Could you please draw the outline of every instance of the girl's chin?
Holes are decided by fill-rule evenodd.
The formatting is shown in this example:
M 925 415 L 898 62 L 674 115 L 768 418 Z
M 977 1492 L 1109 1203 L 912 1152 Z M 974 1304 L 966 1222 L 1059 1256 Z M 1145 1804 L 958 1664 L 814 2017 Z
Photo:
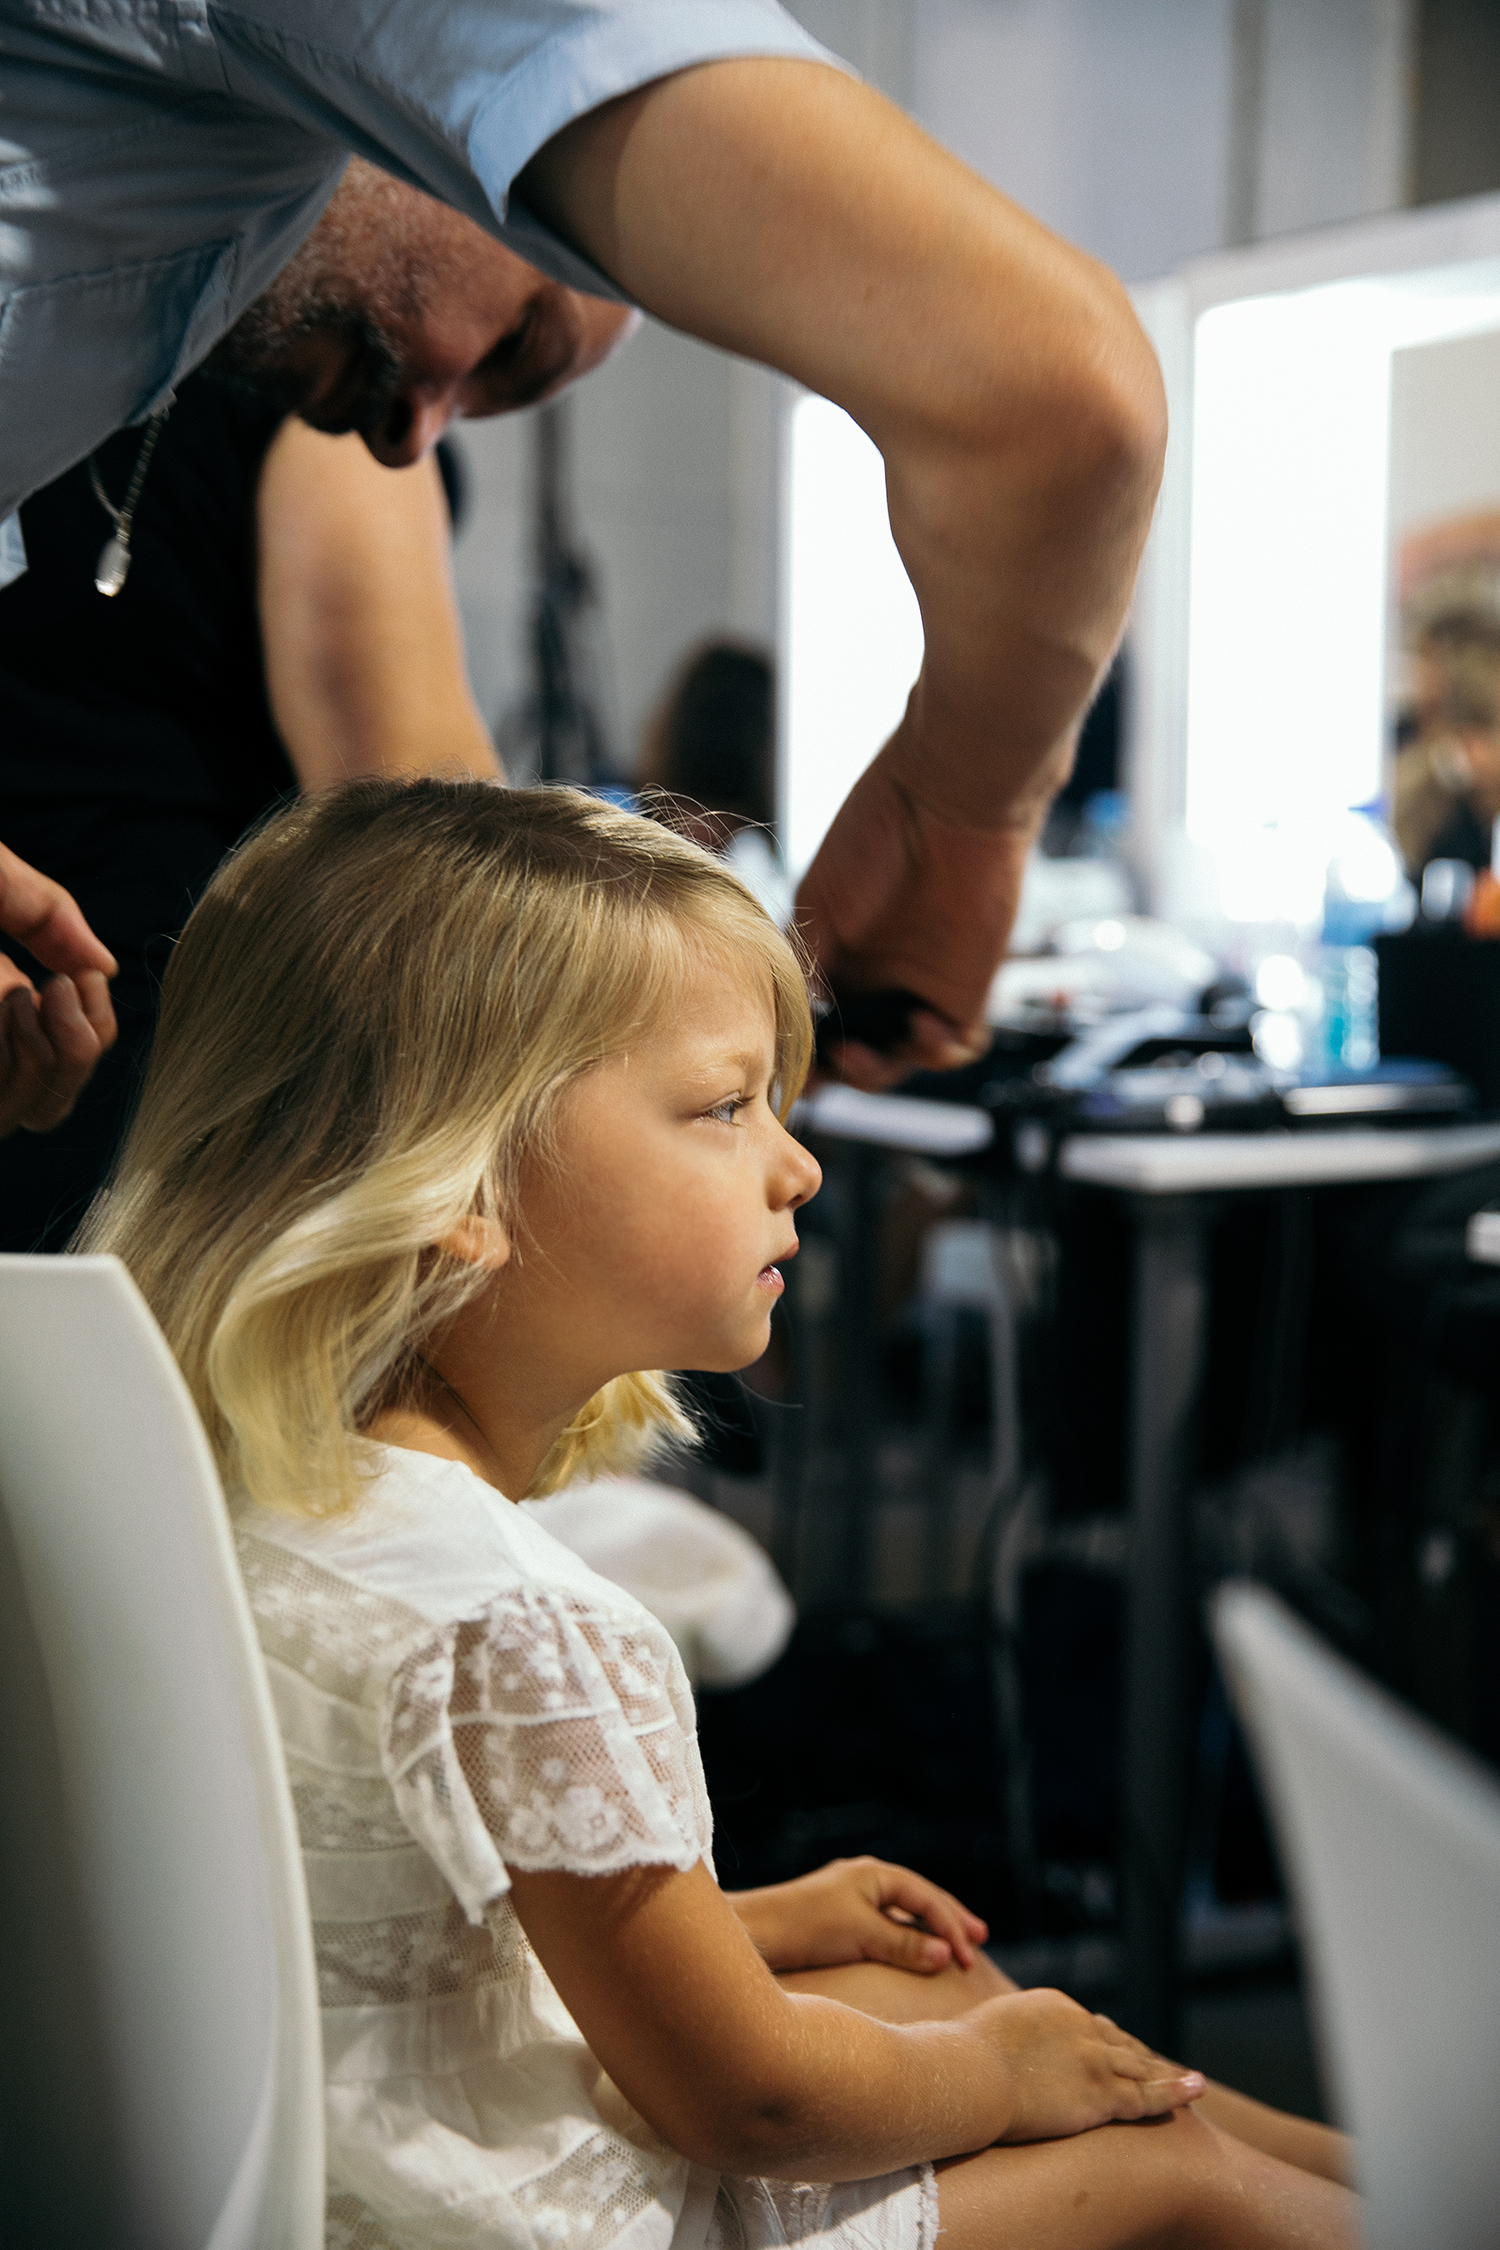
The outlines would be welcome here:
M 739 1373 L 756 1364 L 770 1347 L 771 1324 L 768 1312 L 758 1325 L 758 1333 L 744 1338 L 734 1346 L 711 1357 L 700 1357 L 692 1363 L 706 1372 Z

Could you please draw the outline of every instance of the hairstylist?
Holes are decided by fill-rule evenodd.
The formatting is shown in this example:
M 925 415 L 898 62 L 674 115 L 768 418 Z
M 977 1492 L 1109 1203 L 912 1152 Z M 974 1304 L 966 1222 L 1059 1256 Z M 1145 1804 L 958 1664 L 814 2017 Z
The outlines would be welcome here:
M 893 529 L 923 611 L 927 658 L 903 723 L 846 803 L 805 883 L 799 907 L 825 976 L 837 990 L 906 985 L 932 1004 L 894 1065 L 846 1050 L 847 1067 L 868 1084 L 915 1063 L 958 1063 L 977 1049 L 983 998 L 1012 920 L 1025 852 L 1070 756 L 1078 718 L 1117 638 L 1159 475 L 1164 413 L 1155 363 L 1117 283 L 978 181 L 883 100 L 836 67 L 766 0 L 153 0 L 0 0 L 0 79 L 7 143 L 0 242 L 0 568 L 25 568 L 13 507 L 120 425 L 143 423 L 216 343 L 236 369 L 320 428 L 358 431 L 381 461 L 417 459 L 453 415 L 494 412 L 516 368 L 557 383 L 579 362 L 579 340 L 559 306 L 516 308 L 495 260 L 505 244 L 562 281 L 631 301 L 698 337 L 773 365 L 847 407 L 884 452 Z M 109 965 L 61 900 L 11 870 L 8 911 L 48 969 L 103 973 Z M 98 1028 L 59 1000 L 52 1032 L 63 1090 Z M 388 172 L 378 196 L 333 196 L 350 149 Z

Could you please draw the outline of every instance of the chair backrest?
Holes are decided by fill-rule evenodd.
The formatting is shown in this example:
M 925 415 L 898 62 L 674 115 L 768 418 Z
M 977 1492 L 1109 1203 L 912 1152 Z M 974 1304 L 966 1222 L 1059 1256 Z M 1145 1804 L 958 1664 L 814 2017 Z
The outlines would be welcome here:
M 1266 1790 L 1300 1924 L 1324 2071 L 1336 2112 L 1357 2137 L 1369 2250 L 1491 2250 L 1500 2237 L 1500 1788 L 1485 1770 L 1334 1654 L 1273 1597 L 1257 1587 L 1237 1583 L 1221 1590 L 1214 1604 L 1215 1641 Z
M 181 1375 L 142 1300 L 117 1259 L 0 1257 L 0 1644 L 13 1693 L 0 1741 L 8 1917 L 3 1943 L 32 1966 L 14 1982 L 0 1972 L 0 2042 L 15 2056 L 4 2192 L 23 2239 L 177 2250 L 311 2250 L 323 2240 L 322 2085 L 315 1974 L 300 1853 L 275 1718 L 210 1451 Z

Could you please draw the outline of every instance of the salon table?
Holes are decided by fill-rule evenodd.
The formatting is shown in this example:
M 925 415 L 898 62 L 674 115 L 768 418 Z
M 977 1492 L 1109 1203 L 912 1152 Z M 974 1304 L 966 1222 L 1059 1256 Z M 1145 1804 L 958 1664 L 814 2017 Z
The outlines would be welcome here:
M 1122 1747 L 1122 1934 L 1126 1975 L 1120 2013 L 1125 2027 L 1164 2053 L 1173 2052 L 1177 2031 L 1181 1895 L 1190 1784 L 1189 1695 L 1193 1671 L 1189 1522 L 1194 1424 L 1204 1373 L 1208 1324 L 1208 1249 L 1213 1222 L 1225 1199 L 1236 1194 L 1399 1180 L 1461 1171 L 1500 1159 L 1500 1123 L 1385 1129 L 1368 1127 L 1228 1134 L 1075 1135 L 1062 1142 L 1056 1163 L 1063 1178 L 1122 1197 L 1134 1230 L 1131 1402 L 1127 1487 L 1130 1522 Z

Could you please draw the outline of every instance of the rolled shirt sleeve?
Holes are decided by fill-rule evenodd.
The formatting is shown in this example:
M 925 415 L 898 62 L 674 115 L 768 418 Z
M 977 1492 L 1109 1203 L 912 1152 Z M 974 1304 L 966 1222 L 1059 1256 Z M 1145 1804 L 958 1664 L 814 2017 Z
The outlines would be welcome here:
M 209 12 L 229 91 L 298 121 L 409 180 L 504 239 L 559 281 L 616 296 L 613 285 L 524 210 L 511 212 L 511 184 L 533 155 L 567 123 L 618 96 L 694 63 L 759 53 L 833 60 L 774 0 L 450 0 L 443 7 L 376 6 L 364 0 L 254 0 L 232 6 L 209 0 Z

